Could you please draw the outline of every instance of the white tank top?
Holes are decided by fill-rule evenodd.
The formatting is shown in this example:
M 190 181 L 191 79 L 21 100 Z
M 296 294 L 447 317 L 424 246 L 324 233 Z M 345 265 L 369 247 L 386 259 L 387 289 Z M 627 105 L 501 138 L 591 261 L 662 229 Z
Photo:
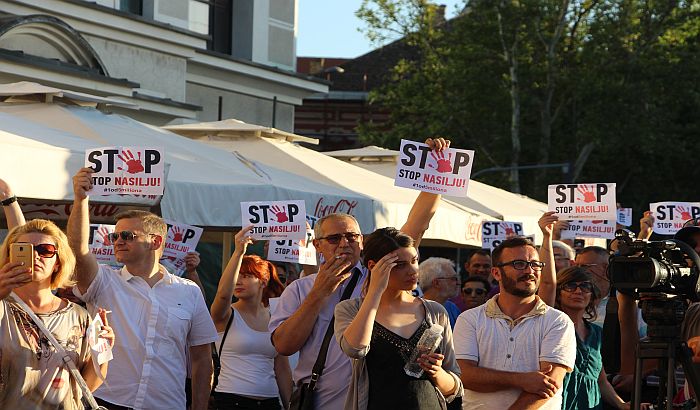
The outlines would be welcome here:
M 247 325 L 238 311 L 233 311 L 234 318 L 221 351 L 221 370 L 218 384 L 215 391 L 250 396 L 271 398 L 279 396 L 274 369 L 274 357 L 278 354 L 270 341 L 270 331 L 257 331 L 252 329 Z M 223 332 L 219 332 L 219 339 L 216 343 L 217 352 L 219 350 Z

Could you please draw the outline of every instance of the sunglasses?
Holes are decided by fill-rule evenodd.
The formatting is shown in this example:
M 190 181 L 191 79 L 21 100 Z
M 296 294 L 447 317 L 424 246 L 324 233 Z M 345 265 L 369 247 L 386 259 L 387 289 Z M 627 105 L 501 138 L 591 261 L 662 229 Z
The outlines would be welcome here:
M 58 252 L 58 251 L 55 245 L 51 244 L 37 244 L 39 245 L 34 245 L 34 251 L 36 251 L 39 256 L 43 258 L 51 258 L 55 256 Z
M 542 262 L 533 260 L 534 261 L 518 260 L 512 260 L 514 261 L 504 262 L 495 266 L 499 267 L 503 267 L 508 265 L 512 266 L 515 270 L 524 270 L 530 267 L 535 271 L 538 271 L 542 270 L 546 263 Z
M 116 241 L 120 238 L 124 241 L 133 241 L 135 237 L 141 236 L 152 235 L 156 234 L 138 234 L 131 231 L 123 230 L 125 231 L 110 233 L 108 236 L 110 244 L 114 245 Z
M 486 290 L 481 288 L 465 288 L 461 290 L 464 295 L 472 296 L 470 295 L 474 294 L 476 296 L 482 296 L 486 294 Z
M 319 240 L 325 240 L 329 243 L 334 245 L 339 244 L 343 237 L 346 239 L 348 243 L 353 243 L 357 242 L 361 234 L 357 233 L 349 232 L 347 233 L 330 235 L 325 237 L 317 238 Z
M 562 285 L 561 288 L 563 290 L 570 293 L 575 292 L 577 288 L 581 289 L 582 293 L 592 293 L 593 289 L 593 284 L 590 282 L 582 282 L 578 283 L 574 282 L 569 282 Z

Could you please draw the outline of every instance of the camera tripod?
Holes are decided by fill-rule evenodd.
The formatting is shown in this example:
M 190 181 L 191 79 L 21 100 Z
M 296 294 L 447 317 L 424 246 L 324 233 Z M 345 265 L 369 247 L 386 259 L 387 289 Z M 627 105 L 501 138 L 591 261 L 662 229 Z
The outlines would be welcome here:
M 677 390 L 675 380 L 675 371 L 678 363 L 682 366 L 686 379 L 693 388 L 696 394 L 700 393 L 700 371 L 692 364 L 692 352 L 685 342 L 680 340 L 680 329 L 687 305 L 685 301 L 677 299 L 670 299 L 662 300 L 652 299 L 639 301 L 643 317 L 648 324 L 649 340 L 640 341 L 637 345 L 634 380 L 631 408 L 636 410 L 640 409 L 643 361 L 649 359 L 659 359 L 659 392 L 654 409 L 673 409 L 673 399 Z M 693 403 L 683 407 L 689 409 L 695 407 Z

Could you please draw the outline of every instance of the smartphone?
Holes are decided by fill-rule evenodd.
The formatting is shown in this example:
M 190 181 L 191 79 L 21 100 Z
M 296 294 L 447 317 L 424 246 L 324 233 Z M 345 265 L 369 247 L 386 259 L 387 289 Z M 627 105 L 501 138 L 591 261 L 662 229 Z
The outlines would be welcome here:
M 10 249 L 10 262 L 24 262 L 24 266 L 29 267 L 31 271 L 32 280 L 34 280 L 34 272 L 33 268 L 34 262 L 34 254 L 33 245 L 30 243 L 12 243 Z

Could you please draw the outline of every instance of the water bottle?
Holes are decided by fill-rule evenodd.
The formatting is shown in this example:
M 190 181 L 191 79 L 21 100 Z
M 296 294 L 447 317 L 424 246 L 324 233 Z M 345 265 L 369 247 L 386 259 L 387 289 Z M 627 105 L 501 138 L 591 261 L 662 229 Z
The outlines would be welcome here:
M 408 362 L 404 368 L 405 373 L 410 376 L 417 378 L 421 377 L 424 371 L 423 369 L 417 361 L 422 355 L 434 353 L 442 339 L 443 326 L 434 323 L 431 327 L 425 330 L 417 344 Z

